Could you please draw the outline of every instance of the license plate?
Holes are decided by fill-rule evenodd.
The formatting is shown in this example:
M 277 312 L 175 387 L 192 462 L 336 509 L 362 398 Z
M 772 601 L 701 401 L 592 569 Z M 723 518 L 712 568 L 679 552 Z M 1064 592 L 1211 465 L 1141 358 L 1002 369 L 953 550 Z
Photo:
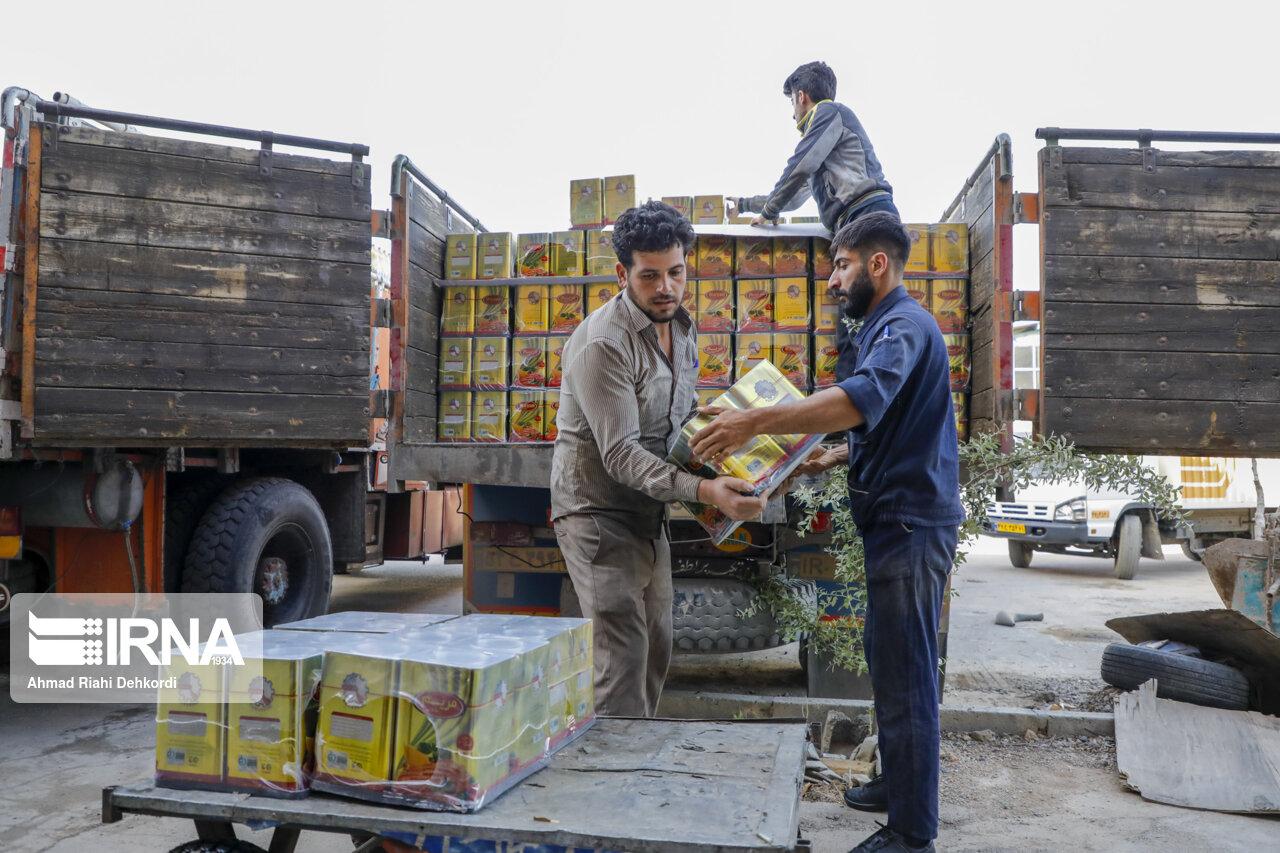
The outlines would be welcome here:
M 1026 526 L 1022 524 L 999 522 L 995 524 L 998 532 L 1022 534 L 1026 534 Z

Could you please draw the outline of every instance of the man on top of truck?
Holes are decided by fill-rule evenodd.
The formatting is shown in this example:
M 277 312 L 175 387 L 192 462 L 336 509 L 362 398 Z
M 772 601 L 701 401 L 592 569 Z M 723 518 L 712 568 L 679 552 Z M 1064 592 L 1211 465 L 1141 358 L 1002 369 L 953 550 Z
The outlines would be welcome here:
M 748 496 L 749 485 L 731 476 L 708 480 L 683 471 L 666 460 L 685 422 L 696 413 L 696 329 L 681 302 L 686 285 L 685 259 L 696 238 L 692 226 L 672 206 L 652 201 L 621 214 L 611 234 L 621 294 L 587 317 L 564 346 L 562 386 L 551 477 L 552 519 L 563 557 L 584 615 L 594 620 L 595 708 L 604 715 L 654 716 L 672 652 L 672 577 L 665 513 L 668 501 L 695 501 L 716 506 L 738 521 L 761 513 L 765 499 Z

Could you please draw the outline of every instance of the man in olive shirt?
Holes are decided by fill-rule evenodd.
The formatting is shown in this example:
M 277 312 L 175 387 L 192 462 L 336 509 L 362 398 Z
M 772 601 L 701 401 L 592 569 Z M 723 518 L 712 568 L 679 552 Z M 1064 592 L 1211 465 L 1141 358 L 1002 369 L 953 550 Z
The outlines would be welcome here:
M 735 478 L 702 479 L 665 461 L 685 422 L 696 413 L 697 332 L 681 302 L 686 286 L 685 258 L 696 238 L 691 224 L 669 205 L 651 201 L 620 216 L 611 233 L 621 294 L 587 317 L 564 346 L 562 383 L 551 479 L 552 517 L 557 538 L 584 615 L 594 621 L 595 703 L 599 713 L 617 716 L 654 716 L 672 650 L 672 589 L 670 556 L 665 520 L 666 503 L 679 500 L 713 504 L 738 521 L 761 513 L 765 499 L 747 496 L 748 484 Z

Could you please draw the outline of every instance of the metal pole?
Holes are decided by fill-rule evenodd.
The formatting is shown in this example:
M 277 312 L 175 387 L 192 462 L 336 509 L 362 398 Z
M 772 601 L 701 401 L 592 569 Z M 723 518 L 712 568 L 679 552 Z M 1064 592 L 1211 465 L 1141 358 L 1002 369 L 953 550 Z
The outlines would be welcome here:
M 1151 142 L 1200 142 L 1250 144 L 1280 144 L 1280 133 L 1224 132 L 1135 129 L 1095 129 L 1046 127 L 1036 129 L 1036 138 L 1045 140 L 1051 145 L 1056 145 L 1059 140 L 1066 139 L 1104 141 L 1136 141 L 1148 148 Z
M 393 162 L 391 170 L 391 195 L 398 196 L 402 193 L 401 185 L 404 172 L 408 172 L 425 187 L 439 198 L 441 202 L 456 212 L 479 231 L 483 232 L 488 230 L 477 218 L 473 216 L 457 203 L 442 189 L 429 178 L 415 165 L 407 155 L 398 154 Z

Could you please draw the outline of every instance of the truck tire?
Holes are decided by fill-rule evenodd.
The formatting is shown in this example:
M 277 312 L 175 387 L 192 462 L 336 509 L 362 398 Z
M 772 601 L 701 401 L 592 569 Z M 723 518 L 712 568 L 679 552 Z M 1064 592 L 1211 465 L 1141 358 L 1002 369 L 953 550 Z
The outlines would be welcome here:
M 222 492 L 212 503 L 201 520 L 189 548 L 182 578 L 182 592 L 255 592 L 263 597 L 263 620 L 266 627 L 326 613 L 332 581 L 332 551 L 324 513 L 313 495 L 299 484 L 285 478 L 267 477 L 239 481 Z
M 230 481 L 227 477 L 205 474 L 197 474 L 181 479 L 174 479 L 166 491 L 163 552 L 163 591 L 168 592 L 179 592 L 187 553 L 196 529 L 203 515 L 219 492 L 226 488 Z
M 1202 562 L 1203 558 L 1201 553 L 1196 552 L 1186 540 L 1181 540 L 1180 545 L 1183 553 L 1188 559 L 1198 563 Z
M 1142 520 L 1135 514 L 1130 513 L 1121 518 L 1117 533 L 1117 545 L 1115 553 L 1114 568 L 1115 578 L 1122 580 L 1132 580 L 1135 575 L 1141 553 L 1142 539 Z
M 1008 548 L 1010 563 L 1016 568 L 1028 568 L 1031 564 L 1034 547 L 1029 543 L 1011 539 L 1008 542 Z
M 740 613 L 758 597 L 755 588 L 741 580 L 675 579 L 673 603 L 673 647 L 680 652 L 738 652 L 771 648 L 784 644 L 778 625 L 771 613 L 762 611 L 745 618 Z M 789 579 L 784 582 L 795 596 L 816 608 L 817 592 L 814 581 Z
M 237 840 L 225 841 L 203 840 L 195 840 L 180 845 L 172 849 L 168 853 L 267 853 L 261 847 L 246 841 Z
M 1123 690 L 1133 690 L 1152 678 L 1157 679 L 1157 696 L 1204 706 L 1232 710 L 1247 710 L 1249 705 L 1249 682 L 1241 672 L 1227 665 L 1164 650 L 1123 643 L 1112 643 L 1104 649 L 1101 665 L 1101 677 L 1108 684 Z

